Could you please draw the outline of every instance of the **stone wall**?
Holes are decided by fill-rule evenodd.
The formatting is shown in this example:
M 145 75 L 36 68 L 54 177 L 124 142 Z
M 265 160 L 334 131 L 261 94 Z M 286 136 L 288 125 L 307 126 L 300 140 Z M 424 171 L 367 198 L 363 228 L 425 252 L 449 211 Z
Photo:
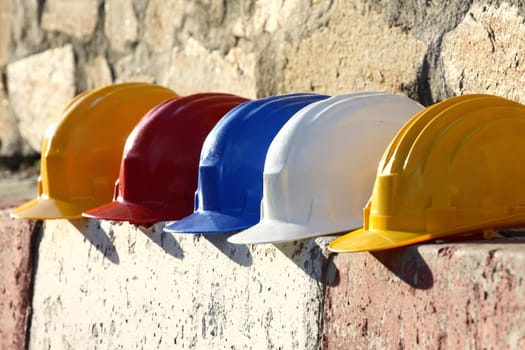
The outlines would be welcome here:
M 374 0 L 333 1 L 279 0 L 264 1 L 260 0 L 229 1 L 223 0 L 75 0 L 0 0 L 0 156 L 38 153 L 45 126 L 63 104 L 80 91 L 117 82 L 136 80 L 154 82 L 169 86 L 181 94 L 203 91 L 227 91 L 250 97 L 260 97 L 284 92 L 311 91 L 332 94 L 361 90 L 379 90 L 407 94 L 427 105 L 452 95 L 475 92 L 488 92 L 525 102 L 520 91 L 523 80 L 521 59 L 525 52 L 522 2 L 506 2 L 453 0 L 434 2 L 407 0 L 386 1 Z

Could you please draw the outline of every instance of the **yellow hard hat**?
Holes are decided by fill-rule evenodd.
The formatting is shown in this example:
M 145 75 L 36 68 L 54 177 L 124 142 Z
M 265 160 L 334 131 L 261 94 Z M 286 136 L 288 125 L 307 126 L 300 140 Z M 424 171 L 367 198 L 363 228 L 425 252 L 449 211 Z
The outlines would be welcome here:
M 462 234 L 488 231 L 525 224 L 525 130 L 525 106 L 499 97 L 486 95 L 467 95 L 449 99 L 425 109 L 409 121 L 399 132 L 383 155 L 371 198 L 364 212 L 364 228 L 339 237 L 330 244 L 330 250 L 338 252 L 373 251 L 398 247 L 433 239 Z
M 81 218 L 84 211 L 112 200 L 115 181 L 118 177 L 120 163 L 124 145 L 129 133 L 147 111 L 164 101 L 178 96 L 168 88 L 146 83 L 123 83 L 85 92 L 77 96 L 68 103 L 48 128 L 43 143 L 41 157 L 41 172 L 38 182 L 38 198 L 22 204 L 11 212 L 11 217 L 35 219 Z

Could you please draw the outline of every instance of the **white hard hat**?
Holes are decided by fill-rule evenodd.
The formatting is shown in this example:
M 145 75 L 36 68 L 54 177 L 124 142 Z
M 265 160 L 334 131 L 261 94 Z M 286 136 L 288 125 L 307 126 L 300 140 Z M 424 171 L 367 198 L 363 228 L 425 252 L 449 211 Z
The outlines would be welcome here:
M 354 229 L 363 226 L 363 209 L 370 197 L 381 156 L 395 135 L 407 121 L 423 108 L 419 103 L 406 97 L 387 93 L 362 93 L 335 96 L 312 104 L 300 110 L 286 123 L 271 143 L 266 157 L 264 171 L 263 196 L 261 203 L 261 219 L 258 224 L 228 238 L 229 243 L 244 244 L 273 243 L 307 238 Z

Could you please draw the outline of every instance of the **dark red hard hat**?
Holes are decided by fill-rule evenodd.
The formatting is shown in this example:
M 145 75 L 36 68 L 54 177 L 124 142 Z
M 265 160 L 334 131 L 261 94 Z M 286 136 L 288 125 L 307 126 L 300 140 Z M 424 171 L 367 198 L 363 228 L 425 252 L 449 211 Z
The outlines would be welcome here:
M 249 100 L 238 96 L 220 93 L 202 93 L 168 100 L 149 111 L 137 125 L 127 139 L 121 164 L 119 178 L 116 183 L 113 202 L 84 212 L 82 216 L 115 221 L 128 221 L 135 224 L 146 224 L 162 221 L 179 219 L 192 213 L 194 208 L 194 196 L 197 185 L 199 161 L 202 145 L 207 135 L 222 116 L 238 105 Z

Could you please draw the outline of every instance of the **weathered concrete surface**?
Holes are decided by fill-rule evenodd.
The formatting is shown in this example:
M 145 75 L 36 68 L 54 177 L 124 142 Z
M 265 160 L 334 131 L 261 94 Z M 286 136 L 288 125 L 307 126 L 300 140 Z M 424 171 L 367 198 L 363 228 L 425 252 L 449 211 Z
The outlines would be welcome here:
M 10 102 L 17 118 L 21 134 L 35 152 L 40 152 L 45 131 L 54 117 L 59 113 L 61 109 L 75 94 L 75 70 L 73 49 L 71 45 L 66 46 L 46 51 L 20 60 L 7 66 L 7 81 Z M 40 67 L 36 71 L 34 67 Z
M 26 335 L 31 308 L 33 258 L 32 253 L 33 241 L 39 228 L 39 223 L 26 220 L 14 220 L 9 217 L 10 208 L 0 207 L 0 349 L 24 349 L 26 345 Z
M 323 264 L 322 250 L 313 240 L 295 244 L 257 246 L 252 248 L 228 244 L 223 235 L 208 237 L 193 235 L 174 235 L 161 233 L 161 224 L 145 233 L 129 225 L 112 225 L 108 222 L 78 220 L 74 221 L 47 221 L 39 247 L 39 259 L 36 273 L 30 341 L 30 349 L 238 349 L 317 349 L 320 333 L 323 285 L 321 279 Z
M 334 268 L 338 270 L 337 284 L 327 289 L 323 349 L 510 349 L 525 349 L 525 282 L 525 239 L 509 239 L 488 242 L 421 245 L 379 253 L 340 254 L 334 257 Z

